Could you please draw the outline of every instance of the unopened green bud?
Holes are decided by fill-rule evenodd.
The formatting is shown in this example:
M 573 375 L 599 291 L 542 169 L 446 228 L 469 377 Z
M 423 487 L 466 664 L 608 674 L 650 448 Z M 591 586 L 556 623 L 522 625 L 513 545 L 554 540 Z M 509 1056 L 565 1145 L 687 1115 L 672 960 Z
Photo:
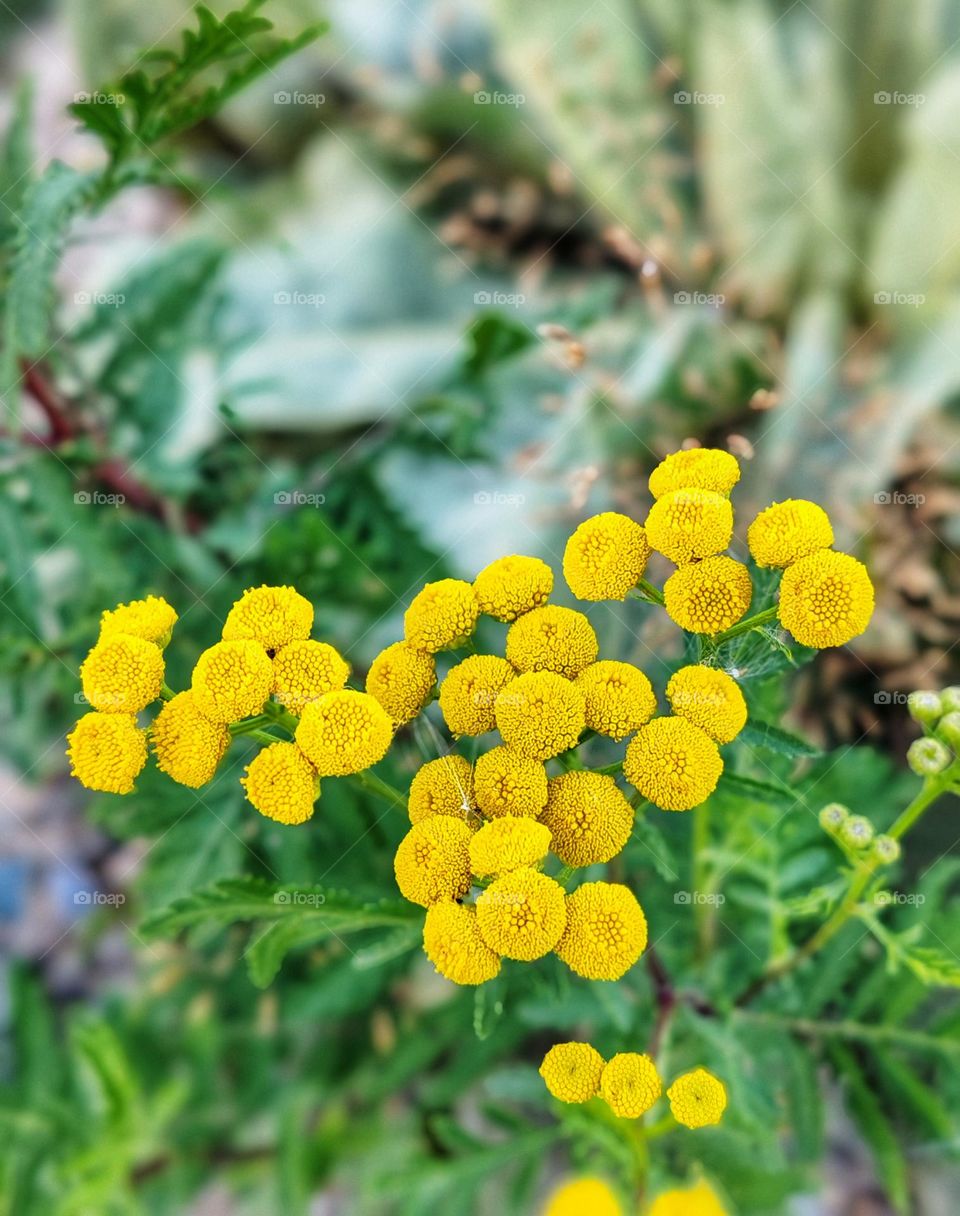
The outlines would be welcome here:
M 922 690 L 910 693 L 908 697 L 908 709 L 911 716 L 917 721 L 925 725 L 934 725 L 942 715 L 944 711 L 940 695 L 933 691 Z
M 960 711 L 955 710 L 946 714 L 941 718 L 936 727 L 937 736 L 950 745 L 955 752 L 960 751 Z
M 901 850 L 899 842 L 893 837 L 886 835 L 879 835 L 874 839 L 872 847 L 874 855 L 881 864 L 891 864 L 900 858 Z
M 838 833 L 849 817 L 850 813 L 848 808 L 838 803 L 831 803 L 823 807 L 819 813 L 819 822 L 822 829 L 832 835 Z
M 937 739 L 926 737 L 913 741 L 906 755 L 911 768 L 916 774 L 924 777 L 937 775 L 945 770 L 953 760 L 951 754 L 945 745 Z
M 960 711 L 960 686 L 951 686 L 942 690 L 939 694 L 943 711 L 945 713 Z
M 869 820 L 862 816 L 850 816 L 844 824 L 840 832 L 840 837 L 850 848 L 861 849 L 869 845 L 873 839 L 874 833 L 873 827 Z

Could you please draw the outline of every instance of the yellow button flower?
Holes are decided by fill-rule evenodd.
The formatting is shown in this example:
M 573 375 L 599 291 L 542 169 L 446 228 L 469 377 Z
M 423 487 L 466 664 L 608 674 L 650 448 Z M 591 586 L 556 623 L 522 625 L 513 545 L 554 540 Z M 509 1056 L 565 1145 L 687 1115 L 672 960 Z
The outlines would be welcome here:
M 200 712 L 193 691 L 185 690 L 164 704 L 149 730 L 149 738 L 159 769 L 178 783 L 191 788 L 198 788 L 211 780 L 229 745 L 230 736 L 226 726 L 211 721 Z
M 610 660 L 601 660 L 590 665 L 577 676 L 575 683 L 585 697 L 587 727 L 610 738 L 621 740 L 647 722 L 656 711 L 656 698 L 649 680 L 641 670 L 629 663 Z
M 621 851 L 629 838 L 634 822 L 634 811 L 611 776 L 583 770 L 573 770 L 549 780 L 547 806 L 539 818 L 552 834 L 552 851 L 567 865 L 580 867 L 609 861 Z
M 273 651 L 293 641 L 308 639 L 313 624 L 314 612 L 312 604 L 291 586 L 263 586 L 246 590 L 229 612 L 222 630 L 222 638 L 226 641 L 256 640 L 265 650 Z
M 665 608 L 671 619 L 682 628 L 693 633 L 714 634 L 728 628 L 740 620 L 749 608 L 752 596 L 752 586 L 748 570 L 744 565 L 726 556 L 717 556 L 683 566 L 667 579 L 664 588 Z
M 829 550 L 821 550 L 794 563 L 784 572 L 780 589 L 779 618 L 782 625 L 803 645 L 819 649 L 842 645 L 863 633 L 870 621 L 874 605 L 874 590 L 866 568 L 850 555 Z
M 722 670 L 695 665 L 680 668 L 671 678 L 667 686 L 667 696 L 674 714 L 684 718 L 699 727 L 718 743 L 729 743 L 741 732 L 747 720 L 747 707 L 739 686 L 731 676 Z
M 448 815 L 436 815 L 412 826 L 400 844 L 395 855 L 394 868 L 397 884 L 405 899 L 425 907 L 443 901 L 459 899 L 469 891 L 471 884 L 469 853 L 470 830 L 464 822 Z
M 546 760 L 574 747 L 585 727 L 585 703 L 583 695 L 573 683 L 552 672 L 525 673 L 509 684 L 497 698 L 495 705 L 496 724 L 506 744 L 520 755 L 531 759 Z
M 677 1078 L 667 1090 L 671 1111 L 677 1122 L 689 1128 L 696 1129 L 716 1124 L 720 1121 L 727 1104 L 727 1095 L 725 1087 L 721 1081 L 703 1068 L 698 1068 Z
M 476 806 L 474 798 L 474 775 L 470 763 L 455 752 L 428 762 L 419 769 L 412 780 L 408 800 L 408 812 L 411 823 L 415 824 L 435 815 L 448 815 L 463 819 L 467 819 Z
M 374 765 L 386 754 L 392 739 L 393 729 L 391 720 L 379 703 L 366 693 L 346 689 L 330 692 L 305 706 L 295 733 L 296 742 L 321 777 L 345 775 L 359 772 Z
M 274 675 L 272 662 L 260 644 L 251 640 L 220 641 L 202 653 L 194 669 L 191 684 L 196 704 L 202 714 L 217 723 L 229 723 L 260 713 L 273 687 Z
M 600 1094 L 617 1116 L 623 1118 L 638 1118 L 644 1114 L 656 1103 L 662 1092 L 662 1082 L 655 1064 L 649 1056 L 631 1052 L 617 1054 L 606 1064 L 601 1075 Z
M 572 679 L 597 658 L 598 644 L 595 633 L 586 616 L 572 609 L 554 605 L 549 605 L 531 611 L 518 619 L 508 630 L 506 642 L 506 657 L 519 672 L 551 671 Z
M 277 649 L 273 659 L 274 682 L 273 691 L 278 701 L 293 714 L 300 715 L 304 706 L 328 692 L 343 688 L 350 673 L 350 667 L 334 647 L 318 641 L 307 639 L 291 641 Z
M 645 525 L 646 536 L 652 548 L 680 565 L 717 554 L 730 544 L 733 526 L 733 512 L 730 500 L 720 493 L 704 489 L 690 488 L 674 490 L 665 494 L 655 502 L 648 515 Z
M 480 935 L 474 908 L 452 901 L 432 904 L 427 910 L 424 926 L 424 951 L 438 972 L 447 979 L 459 985 L 478 985 L 493 979 L 499 974 L 501 963 L 499 956 L 484 943 Z
M 553 587 L 553 574 L 548 565 L 538 558 L 520 555 L 509 555 L 491 562 L 476 577 L 473 588 L 480 611 L 504 622 L 511 622 L 532 609 L 546 604 Z
M 623 1216 L 623 1211 L 613 1191 L 603 1180 L 593 1177 L 584 1177 L 564 1184 L 553 1193 L 542 1216 Z
M 623 768 L 624 776 L 647 799 L 661 809 L 679 811 L 690 809 L 702 803 L 715 789 L 723 768 L 723 763 L 716 745 L 703 730 L 685 718 L 677 717 L 657 717 L 640 729 L 628 745 Z
M 90 712 L 81 717 L 67 738 L 68 746 L 66 753 L 70 762 L 72 775 L 88 789 L 127 795 L 133 790 L 135 780 L 145 765 L 147 757 L 146 732 L 137 727 L 133 714 Z
M 632 892 L 624 885 L 602 882 L 589 882 L 583 884 L 566 899 L 566 928 L 556 948 L 557 955 L 577 974 L 587 979 L 602 980 L 617 980 L 637 962 L 647 943 L 647 923 L 643 911 Z
M 564 577 L 574 595 L 586 601 L 623 600 L 643 575 L 651 550 L 644 529 L 639 523 L 620 513 L 604 512 L 582 522 L 566 542 L 563 560 Z
M 497 695 L 517 675 L 508 660 L 494 655 L 473 655 L 454 666 L 441 683 L 439 693 L 439 705 L 449 731 L 455 736 L 477 736 L 495 728 L 495 703 Z
M 676 490 L 691 488 L 698 488 L 728 495 L 740 477 L 740 466 L 730 453 L 717 449 L 693 448 L 669 454 L 653 471 L 648 482 L 651 495 L 656 499 Z
M 543 860 L 550 848 L 551 835 L 549 829 L 535 820 L 527 817 L 504 816 L 485 824 L 472 838 L 470 844 L 470 860 L 473 874 L 480 876 L 500 875 L 528 866 L 535 866 Z
M 417 650 L 406 642 L 397 642 L 385 648 L 374 659 L 369 669 L 365 685 L 366 691 L 378 701 L 397 726 L 402 725 L 415 718 L 429 699 L 436 682 L 435 660 L 431 654 Z
M 404 616 L 405 639 L 413 648 L 433 653 L 458 645 L 472 635 L 476 624 L 479 608 L 472 586 L 464 581 L 447 578 L 426 585 L 411 602 Z
M 748 528 L 747 539 L 750 552 L 758 566 L 779 568 L 786 567 L 801 558 L 832 545 L 834 539 L 833 530 L 827 513 L 817 504 L 804 500 L 787 500 L 772 505 L 758 514 Z
M 478 757 L 474 771 L 474 789 L 477 804 L 486 818 L 496 818 L 504 815 L 537 817 L 546 805 L 548 785 L 546 770 L 542 762 L 528 758 L 505 746 L 499 746 Z
M 163 597 L 150 595 L 142 599 L 119 604 L 113 610 L 105 610 L 102 614 L 100 624 L 100 637 L 114 633 L 122 633 L 135 636 L 164 648 L 169 640 L 179 615 Z
M 287 825 L 300 824 L 310 819 L 314 812 L 314 805 L 319 794 L 319 782 L 316 772 L 295 743 L 282 741 L 267 746 L 258 752 L 246 769 L 241 781 L 249 801 L 263 816 Z
M 649 1212 L 649 1216 L 728 1216 L 715 1192 L 706 1181 L 702 1180 L 691 1187 L 674 1189 L 661 1193 L 654 1201 Z
M 599 1052 L 589 1043 L 572 1041 L 554 1045 L 544 1056 L 539 1072 L 551 1094 L 563 1103 L 574 1104 L 584 1103 L 598 1093 L 601 1075 L 605 1062 Z
M 118 633 L 109 633 L 92 648 L 80 669 L 84 695 L 94 708 L 106 713 L 135 714 L 159 698 L 164 678 L 164 664 L 162 652 L 156 645 L 133 635 Z
M 480 932 L 487 945 L 501 956 L 521 961 L 532 961 L 548 953 L 556 944 L 564 929 L 566 914 L 563 888 L 553 879 L 533 869 L 523 868 L 498 878 L 479 895 L 476 906 Z

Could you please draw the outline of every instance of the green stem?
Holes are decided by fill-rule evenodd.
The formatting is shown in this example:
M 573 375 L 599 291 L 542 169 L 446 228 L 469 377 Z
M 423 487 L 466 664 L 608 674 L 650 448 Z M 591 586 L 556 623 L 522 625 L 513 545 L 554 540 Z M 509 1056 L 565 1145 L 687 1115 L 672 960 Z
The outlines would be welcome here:
M 278 702 L 269 700 L 264 704 L 263 714 L 267 719 L 281 725 L 291 733 L 295 733 L 299 723 L 299 718 L 290 713 Z
M 643 593 L 641 596 L 635 598 L 643 598 L 661 606 L 664 604 L 664 597 L 663 592 L 647 580 L 642 577 L 636 585 L 637 589 Z
M 693 813 L 692 854 L 692 864 L 694 907 L 694 920 L 696 928 L 698 957 L 702 960 L 709 956 L 712 934 L 710 907 L 703 897 L 706 893 L 706 858 L 710 840 L 709 800 L 695 808 Z
M 623 761 L 618 761 L 596 769 L 590 770 L 596 773 L 603 775 L 614 775 L 622 771 Z
M 777 617 L 778 609 L 775 605 L 741 621 L 721 633 L 712 636 L 710 640 L 715 646 L 749 632 L 766 624 Z
M 170 701 L 176 695 L 170 687 L 164 682 L 161 688 L 161 698 L 166 701 Z
M 398 805 L 406 809 L 407 801 L 406 797 L 401 791 L 370 771 L 364 771 L 351 775 L 350 780 L 367 791 L 373 793 L 394 805 Z

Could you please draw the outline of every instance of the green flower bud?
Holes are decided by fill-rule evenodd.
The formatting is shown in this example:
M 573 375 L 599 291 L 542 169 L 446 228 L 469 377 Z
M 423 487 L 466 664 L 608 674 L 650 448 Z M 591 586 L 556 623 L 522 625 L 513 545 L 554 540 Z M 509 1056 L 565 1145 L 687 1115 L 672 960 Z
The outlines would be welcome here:
M 823 807 L 818 816 L 820 825 L 823 830 L 832 835 L 836 834 L 842 827 L 850 815 L 848 808 L 838 803 L 831 803 Z
M 960 711 L 955 710 L 943 715 L 936 727 L 936 735 L 953 748 L 955 752 L 960 751 Z
M 840 837 L 846 845 L 852 848 L 859 849 L 867 847 L 873 839 L 874 833 L 873 827 L 869 820 L 862 816 L 850 816 L 843 825 L 840 832 Z
M 932 776 L 943 772 L 952 762 L 951 754 L 945 745 L 937 739 L 925 737 L 913 742 L 907 752 L 908 763 L 913 771 L 919 776 Z
M 886 835 L 878 835 L 873 842 L 872 849 L 877 861 L 883 864 L 891 864 L 900 858 L 901 850 L 899 842 L 893 837 Z
M 934 725 L 944 713 L 940 695 L 933 691 L 922 690 L 910 693 L 908 697 L 908 709 L 911 716 L 917 721 L 925 725 Z
M 943 712 L 946 713 L 960 711 L 960 686 L 950 686 L 941 691 L 940 696 Z

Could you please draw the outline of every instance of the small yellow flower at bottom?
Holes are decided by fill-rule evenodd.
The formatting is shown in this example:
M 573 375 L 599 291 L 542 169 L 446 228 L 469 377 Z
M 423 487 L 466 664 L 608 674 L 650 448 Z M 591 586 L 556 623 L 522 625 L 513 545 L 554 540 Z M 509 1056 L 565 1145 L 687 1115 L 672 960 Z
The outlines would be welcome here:
M 667 579 L 664 585 L 664 599 L 666 612 L 673 621 L 686 631 L 701 634 L 719 633 L 737 623 L 749 609 L 752 597 L 752 586 L 748 570 L 744 565 L 724 555 L 683 566 Z
M 586 724 L 588 728 L 619 741 L 648 721 L 656 711 L 657 702 L 650 681 L 640 669 L 628 663 L 611 660 L 601 660 L 585 668 L 576 678 L 575 683 L 584 695 L 586 704 Z
M 545 604 L 553 587 L 553 573 L 542 559 L 520 555 L 508 555 L 493 561 L 481 570 L 474 581 L 473 588 L 480 611 L 507 624 L 521 615 Z
M 716 1124 L 720 1121 L 727 1104 L 726 1088 L 720 1080 L 703 1068 L 698 1068 L 676 1078 L 667 1091 L 671 1111 L 677 1122 L 689 1128 L 696 1129 Z
M 759 513 L 748 528 L 747 541 L 752 556 L 758 566 L 780 568 L 785 567 L 805 556 L 832 545 L 834 540 L 833 530 L 827 513 L 817 504 L 804 500 L 787 500 L 772 505 Z
M 552 1194 L 542 1216 L 624 1216 L 622 1208 L 615 1194 L 606 1182 L 596 1177 L 584 1177 L 565 1183 Z
M 563 932 L 566 920 L 564 890 L 555 880 L 533 869 L 522 868 L 497 879 L 479 895 L 476 906 L 480 932 L 487 945 L 501 956 L 521 961 L 532 961 L 548 953 L 556 944 Z
M 211 780 L 231 741 L 227 727 L 211 721 L 200 712 L 193 691 L 187 690 L 179 693 L 164 704 L 149 730 L 149 738 L 159 769 L 178 783 L 191 788 L 198 788 Z
M 134 715 L 130 714 L 90 712 L 81 717 L 67 738 L 68 746 L 66 753 L 70 761 L 72 775 L 88 789 L 127 795 L 133 790 L 135 780 L 145 765 L 147 757 L 146 732 L 137 727 Z
M 226 641 L 253 640 L 266 650 L 273 651 L 295 640 L 308 639 L 313 624 L 314 606 L 291 586 L 262 586 L 245 590 L 229 611 L 223 627 L 222 638 Z
M 119 604 L 113 610 L 106 610 L 101 614 L 100 637 L 119 632 L 134 635 L 163 648 L 169 640 L 178 617 L 177 613 L 167 601 L 161 597 L 151 595 L 142 599 Z
M 566 544 L 563 557 L 563 572 L 570 589 L 577 598 L 588 601 L 616 600 L 622 601 L 643 575 L 651 551 L 643 526 L 627 516 L 614 512 L 604 512 L 582 522 L 571 535 Z
M 163 653 L 155 644 L 133 635 L 120 633 L 109 633 L 98 641 L 88 654 L 80 669 L 83 691 L 87 700 L 94 708 L 106 713 L 135 714 L 159 698 L 163 682 L 164 670 Z
M 274 677 L 272 662 L 260 644 L 251 640 L 235 640 L 216 643 L 201 654 L 193 671 L 191 686 L 199 711 L 212 721 L 225 724 L 259 713 L 270 694 Z
M 393 724 L 381 705 L 371 695 L 348 689 L 330 692 L 305 706 L 295 733 L 296 742 L 321 777 L 347 775 L 359 772 L 374 765 L 386 754 L 393 736 Z
M 273 659 L 274 680 L 273 691 L 278 701 L 288 710 L 299 716 L 304 706 L 328 692 L 343 688 L 350 673 L 349 665 L 332 645 L 309 639 L 291 641 L 277 649 Z
M 648 934 L 646 918 L 636 898 L 628 888 L 622 885 L 599 881 L 584 883 L 566 899 L 566 927 L 555 948 L 558 957 L 577 974 L 587 979 L 612 981 L 621 978 L 638 960 L 646 945 Z
M 558 755 L 574 746 L 585 727 L 585 703 L 583 695 L 572 682 L 553 672 L 543 671 L 527 673 L 510 682 L 497 697 L 495 708 L 496 723 L 506 745 L 522 756 L 541 761 Z
M 249 801 L 263 816 L 287 825 L 301 824 L 311 818 L 319 791 L 319 781 L 315 770 L 295 743 L 283 741 L 264 747 L 250 762 L 241 781 Z
M 677 717 L 657 717 L 640 729 L 627 746 L 623 768 L 624 776 L 649 801 L 664 810 L 685 811 L 699 805 L 713 792 L 724 768 L 716 743 L 703 731 L 685 718 Z
M 450 669 L 439 688 L 439 706 L 449 732 L 455 736 L 476 736 L 495 729 L 495 700 L 500 691 L 515 678 L 516 672 L 507 660 L 497 655 L 471 655 Z
M 474 775 L 470 763 L 463 757 L 454 752 L 425 763 L 413 777 L 408 798 L 408 813 L 411 823 L 416 824 L 435 815 L 447 815 L 466 820 L 475 809 L 474 790 Z
M 598 1093 L 605 1061 L 598 1051 L 589 1043 L 572 1041 L 554 1045 L 545 1055 L 539 1070 L 549 1092 L 560 1101 L 570 1104 L 584 1103 Z
M 662 1082 L 654 1063 L 649 1056 L 636 1053 L 618 1053 L 604 1066 L 600 1082 L 600 1094 L 614 1113 L 621 1118 L 639 1118 L 655 1104 L 662 1092 Z
M 484 943 L 480 935 L 474 908 L 452 901 L 432 904 L 427 910 L 424 926 L 423 939 L 424 951 L 439 973 L 447 979 L 459 985 L 478 985 L 497 977 L 501 967 L 500 957 Z
M 704 1179 L 690 1187 L 673 1189 L 661 1193 L 653 1202 L 649 1210 L 648 1216 L 728 1216 L 715 1191 Z
M 462 580 L 447 578 L 426 585 L 412 600 L 404 615 L 404 628 L 405 640 L 416 649 L 434 653 L 460 644 L 474 632 L 479 610 L 473 587 Z
M 550 830 L 542 824 L 528 817 L 502 816 L 484 825 L 470 840 L 470 859 L 473 874 L 480 876 L 499 875 L 527 866 L 535 866 L 543 860 L 550 848 L 551 840 Z
M 779 620 L 799 643 L 818 649 L 843 645 L 864 632 L 870 622 L 874 605 L 874 590 L 867 570 L 858 560 L 847 554 L 825 549 L 797 561 L 784 572 L 780 587 Z
M 547 804 L 548 780 L 545 767 L 541 761 L 528 758 L 505 746 L 498 746 L 477 758 L 473 775 L 476 803 L 487 818 L 495 818 L 506 815 L 537 817 Z
M 747 707 L 739 686 L 731 676 L 722 670 L 698 665 L 691 665 L 679 669 L 669 680 L 666 692 L 674 714 L 686 719 L 703 730 L 719 744 L 729 743 L 740 733 L 747 721 Z
M 395 878 L 402 895 L 411 902 L 425 907 L 443 901 L 459 899 L 470 889 L 471 879 L 469 853 L 470 829 L 464 822 L 448 815 L 435 815 L 411 827 L 397 849 L 394 861 Z
M 419 651 L 403 641 L 388 646 L 374 658 L 368 672 L 365 685 L 366 692 L 376 699 L 397 725 L 405 724 L 416 717 L 428 700 L 436 682 L 436 669 L 434 657 L 425 651 Z

